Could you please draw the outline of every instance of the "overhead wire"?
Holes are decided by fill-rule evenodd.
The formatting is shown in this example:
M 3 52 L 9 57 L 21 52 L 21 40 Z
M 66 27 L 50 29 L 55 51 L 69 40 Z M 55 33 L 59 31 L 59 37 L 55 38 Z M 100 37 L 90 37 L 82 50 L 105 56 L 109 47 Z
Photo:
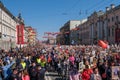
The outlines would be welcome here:
M 62 13 L 62 15 L 69 15 L 69 13 L 67 12 L 69 12 L 73 9 L 79 4 L 80 0 L 77 0 L 71 7 Z
M 96 4 L 93 5 L 87 9 L 85 10 L 88 12 L 94 9 L 101 4 L 105 2 L 103 1 L 107 1 L 106 0 L 102 0 L 100 1 Z M 98 6 L 98 4 L 99 4 L 99 5 Z
M 100 4 L 96 7 L 90 10 L 86 10 L 89 12 L 87 13 L 92 13 L 92 12 L 97 10 L 101 8 L 101 6 L 107 7 L 108 3 L 109 5 L 113 3 L 114 0 L 110 0 L 105 2 L 104 2 L 101 4 Z M 104 0 L 104 1 L 105 1 L 106 0 Z M 93 11 L 93 9 L 94 9 L 94 10 Z
M 114 0 L 108 0 L 110 1 L 102 0 L 100 1 L 96 4 L 93 5 L 87 9 L 83 11 L 79 10 L 81 11 L 77 14 L 82 15 L 86 15 L 86 17 L 92 13 L 92 12 L 97 11 L 95 10 L 100 8 L 100 7 L 111 3 L 111 5 Z M 99 5 L 98 6 L 98 4 L 99 4 Z
M 104 2 L 106 0 L 102 0 L 100 1 L 96 4 L 94 4 L 90 7 L 84 10 L 80 10 L 77 16 L 75 17 L 79 17 L 81 15 L 85 15 L 85 13 L 87 18 L 87 14 L 90 12 L 87 12 L 95 8 L 96 5 L 97 7 L 99 3 L 100 4 Z

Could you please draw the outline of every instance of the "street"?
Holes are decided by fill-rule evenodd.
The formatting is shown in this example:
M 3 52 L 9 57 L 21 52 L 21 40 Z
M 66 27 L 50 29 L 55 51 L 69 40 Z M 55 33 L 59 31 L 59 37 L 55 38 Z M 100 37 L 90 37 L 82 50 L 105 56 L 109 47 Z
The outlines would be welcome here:
M 46 72 L 45 80 L 61 80 L 63 79 L 59 76 L 58 75 L 56 72 Z

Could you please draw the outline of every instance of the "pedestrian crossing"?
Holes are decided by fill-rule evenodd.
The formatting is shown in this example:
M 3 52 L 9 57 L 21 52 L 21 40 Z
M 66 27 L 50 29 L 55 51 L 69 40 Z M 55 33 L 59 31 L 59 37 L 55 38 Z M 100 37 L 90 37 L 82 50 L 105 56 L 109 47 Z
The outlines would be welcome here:
M 51 73 L 47 72 L 45 74 L 45 80 L 52 80 L 50 76 L 48 75 Z
M 46 72 L 45 75 L 45 80 L 62 80 L 60 75 L 59 77 L 58 74 L 59 73 L 54 72 Z

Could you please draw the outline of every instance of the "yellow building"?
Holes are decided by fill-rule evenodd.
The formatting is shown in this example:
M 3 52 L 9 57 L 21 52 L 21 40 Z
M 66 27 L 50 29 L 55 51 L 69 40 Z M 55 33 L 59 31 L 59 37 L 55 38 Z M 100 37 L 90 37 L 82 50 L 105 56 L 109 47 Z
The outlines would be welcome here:
M 26 27 L 25 27 L 28 31 L 28 44 L 31 45 L 35 45 L 36 41 L 36 30 L 34 29 L 30 26 Z

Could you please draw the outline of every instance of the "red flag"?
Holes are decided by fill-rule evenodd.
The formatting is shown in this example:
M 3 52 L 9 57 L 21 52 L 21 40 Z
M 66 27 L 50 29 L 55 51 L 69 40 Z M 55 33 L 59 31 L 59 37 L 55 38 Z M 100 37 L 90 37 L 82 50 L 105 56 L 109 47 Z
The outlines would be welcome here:
M 101 40 L 99 40 L 98 43 L 99 46 L 105 49 L 106 49 L 108 45 L 103 41 Z

